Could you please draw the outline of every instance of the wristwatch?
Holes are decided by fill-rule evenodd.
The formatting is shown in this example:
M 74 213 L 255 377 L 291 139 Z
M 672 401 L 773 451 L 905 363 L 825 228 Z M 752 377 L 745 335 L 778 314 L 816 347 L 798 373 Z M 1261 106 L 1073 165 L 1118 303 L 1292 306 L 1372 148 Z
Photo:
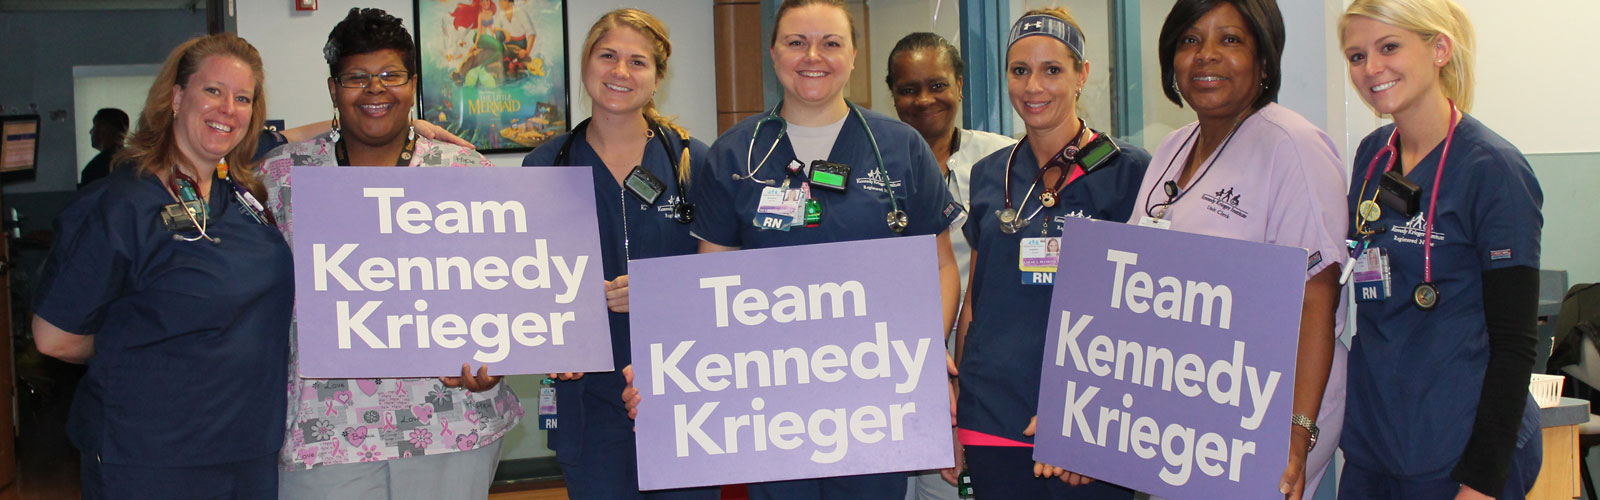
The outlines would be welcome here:
M 1318 439 L 1319 429 L 1315 422 L 1310 418 L 1301 414 L 1295 414 L 1291 416 L 1291 424 L 1304 428 L 1309 432 L 1310 438 L 1308 450 L 1314 449 Z

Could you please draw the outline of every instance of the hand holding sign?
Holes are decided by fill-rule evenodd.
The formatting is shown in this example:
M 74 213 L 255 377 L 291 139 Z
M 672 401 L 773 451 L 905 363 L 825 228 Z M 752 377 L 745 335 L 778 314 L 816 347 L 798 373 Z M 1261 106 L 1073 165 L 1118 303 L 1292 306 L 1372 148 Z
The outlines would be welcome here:
M 471 392 L 481 392 L 489 390 L 499 383 L 502 377 L 498 376 L 491 376 L 487 374 L 488 365 L 481 365 L 476 376 L 472 374 L 468 363 L 463 363 L 460 377 L 439 377 L 440 381 L 447 387 L 462 387 Z

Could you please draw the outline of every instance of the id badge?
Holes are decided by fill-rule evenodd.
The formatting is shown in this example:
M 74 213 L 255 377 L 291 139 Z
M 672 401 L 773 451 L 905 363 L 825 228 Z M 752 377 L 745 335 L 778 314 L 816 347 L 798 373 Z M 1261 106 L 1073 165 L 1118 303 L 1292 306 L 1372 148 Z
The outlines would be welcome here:
M 204 223 L 206 219 L 206 208 L 203 201 L 197 200 L 193 200 L 180 204 L 176 203 L 165 205 L 160 215 L 164 225 L 170 232 L 181 233 L 197 231 L 198 227 L 197 223 Z
M 538 413 L 539 411 L 539 430 L 547 430 L 556 428 L 557 400 L 555 387 L 549 386 L 540 387 Z
M 1376 302 L 1386 300 L 1392 292 L 1387 252 L 1382 248 L 1369 248 L 1359 257 L 1352 260 L 1352 277 L 1358 302 Z
M 791 226 L 798 226 L 803 227 L 807 225 L 806 220 L 807 212 L 805 208 L 809 197 L 809 184 L 802 183 L 800 188 L 792 188 L 785 190 L 785 203 L 791 211 Z
M 1052 285 L 1060 254 L 1060 239 L 1052 237 L 1031 237 L 1022 239 L 1019 248 L 1019 269 L 1021 273 L 1021 283 L 1027 285 Z
M 752 222 L 755 227 L 764 230 L 769 230 L 788 231 L 793 224 L 794 217 L 787 215 L 782 215 L 762 213 L 756 215 Z
M 758 205 L 757 210 L 757 214 L 769 214 L 787 216 L 792 216 L 794 211 L 793 205 L 786 201 L 789 196 L 790 189 L 768 186 L 763 189 Z
M 1141 216 L 1138 226 L 1149 227 L 1160 229 L 1171 229 L 1171 221 L 1169 220 L 1161 219 L 1148 216 Z

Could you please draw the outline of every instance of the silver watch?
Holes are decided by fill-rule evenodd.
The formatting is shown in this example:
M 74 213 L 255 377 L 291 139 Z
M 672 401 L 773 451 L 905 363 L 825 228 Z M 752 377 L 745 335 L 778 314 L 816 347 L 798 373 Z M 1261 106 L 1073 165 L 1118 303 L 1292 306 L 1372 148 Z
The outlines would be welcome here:
M 1291 416 L 1291 424 L 1304 428 L 1309 432 L 1310 438 L 1308 450 L 1314 449 L 1318 439 L 1319 429 L 1315 422 L 1310 418 L 1301 414 L 1295 414 Z

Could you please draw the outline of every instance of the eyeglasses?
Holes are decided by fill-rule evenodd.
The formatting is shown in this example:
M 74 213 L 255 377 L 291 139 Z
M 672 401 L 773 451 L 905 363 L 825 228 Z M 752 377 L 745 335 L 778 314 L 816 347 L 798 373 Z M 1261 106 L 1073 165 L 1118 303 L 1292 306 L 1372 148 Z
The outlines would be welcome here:
M 355 73 L 346 74 L 335 77 L 335 81 L 343 88 L 368 88 L 374 78 L 386 87 L 397 87 L 406 85 L 410 82 L 412 74 L 407 71 L 391 71 L 377 74 Z

